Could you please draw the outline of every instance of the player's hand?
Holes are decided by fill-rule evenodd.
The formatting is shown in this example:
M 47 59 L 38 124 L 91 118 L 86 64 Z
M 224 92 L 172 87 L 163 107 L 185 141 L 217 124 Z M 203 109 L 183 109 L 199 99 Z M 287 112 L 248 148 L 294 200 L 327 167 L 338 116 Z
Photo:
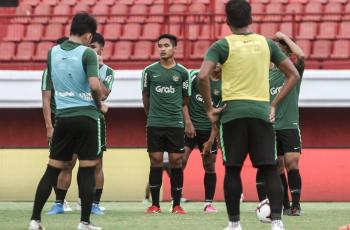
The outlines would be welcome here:
M 270 106 L 269 119 L 270 122 L 273 123 L 275 122 L 275 118 L 276 108 L 275 106 Z
M 108 106 L 104 103 L 101 102 L 101 104 L 100 111 L 104 114 L 106 114 L 108 111 Z
M 51 127 L 47 127 L 47 139 L 49 143 L 51 143 L 53 135 L 54 129 L 52 126 Z
M 213 141 L 209 140 L 207 141 L 203 144 L 202 155 L 208 155 L 212 154 L 211 149 L 212 149 Z
M 285 34 L 279 31 L 274 35 L 273 40 L 277 41 L 281 40 L 285 40 L 283 39 L 287 36 Z
M 196 131 L 192 123 L 193 122 L 186 122 L 185 127 L 185 132 L 186 136 L 190 138 L 194 138 L 196 135 Z
M 217 108 L 213 108 L 207 113 L 208 117 L 211 122 L 211 123 L 216 125 L 216 124 L 219 119 L 220 114 L 221 114 L 226 107 L 226 103 L 224 106 Z

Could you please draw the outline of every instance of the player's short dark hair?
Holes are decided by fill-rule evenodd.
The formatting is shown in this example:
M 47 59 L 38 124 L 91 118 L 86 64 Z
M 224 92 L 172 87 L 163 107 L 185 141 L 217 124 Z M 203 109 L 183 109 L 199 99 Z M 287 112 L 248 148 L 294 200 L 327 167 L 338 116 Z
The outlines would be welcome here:
M 245 0 L 231 0 L 227 2 L 226 7 L 226 12 L 227 22 L 231 27 L 238 28 L 242 28 L 247 26 L 251 24 L 252 22 L 251 7 L 249 3 Z
M 93 35 L 96 33 L 97 27 L 97 23 L 95 18 L 91 15 L 85 12 L 79 12 L 81 13 L 77 13 L 73 18 L 70 30 L 70 32 L 72 35 L 76 35 L 80 36 L 86 33 L 92 33 Z
M 94 34 L 92 38 L 91 43 L 95 43 L 95 42 L 99 44 L 100 44 L 103 48 L 105 44 L 105 40 L 103 36 L 104 35 L 99 34 L 101 33 L 97 33 L 95 34 Z
M 158 37 L 157 42 L 158 42 L 162 39 L 166 38 L 169 39 L 173 46 L 176 47 L 177 45 L 178 40 L 176 36 L 171 34 L 163 34 Z
M 69 38 L 65 36 L 63 37 L 62 37 L 56 40 L 56 44 L 61 44 L 69 39 Z

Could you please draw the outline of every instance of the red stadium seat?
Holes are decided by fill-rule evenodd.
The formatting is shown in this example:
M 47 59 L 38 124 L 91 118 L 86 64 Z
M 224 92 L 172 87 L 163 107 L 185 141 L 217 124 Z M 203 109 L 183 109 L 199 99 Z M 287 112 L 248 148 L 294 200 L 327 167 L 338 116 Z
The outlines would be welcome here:
M 114 50 L 113 47 L 114 49 L 114 42 L 108 41 L 106 41 L 105 44 L 103 51 L 103 61 L 108 61 L 110 60 Z
M 183 38 L 184 34 L 183 33 L 183 29 L 181 25 L 179 24 L 170 24 L 169 27 L 169 33 L 174 35 L 178 37 L 179 38 Z
M 253 33 L 260 33 L 260 25 L 257 23 L 252 23 L 250 26 L 250 31 Z
M 182 4 L 175 4 L 170 6 L 169 11 L 172 14 L 178 14 L 182 15 L 187 12 L 187 8 L 186 5 Z M 172 15 L 174 16 L 170 16 L 170 22 L 181 22 L 182 16 Z
M 65 24 L 69 21 L 69 16 L 71 13 L 71 9 L 70 5 L 64 4 L 58 4 L 60 5 L 56 5 L 53 10 L 53 15 L 54 15 L 50 21 L 51 22 L 53 22 Z
M 323 12 L 323 6 L 321 3 L 317 2 L 309 2 L 305 7 L 305 13 L 303 19 L 305 21 L 319 21 L 321 20 L 321 16 Z
M 193 51 L 191 55 L 190 54 L 191 59 L 204 59 L 204 56 L 207 50 L 211 44 L 209 41 L 205 41 L 201 40 L 203 41 L 198 41 L 194 42 L 193 47 Z
M 232 32 L 229 26 L 225 23 L 221 24 L 221 27 L 219 35 L 216 37 L 219 39 L 223 38 L 231 34 L 232 34 Z
M 73 7 L 72 13 L 73 15 L 80 12 L 90 12 L 90 6 L 84 3 L 78 3 L 77 5 Z
M 201 24 L 200 32 L 201 30 L 199 37 L 201 39 L 210 39 L 215 37 L 212 37 L 211 32 L 212 31 L 211 28 L 214 28 L 209 24 L 203 24 L 202 26 Z
M 27 26 L 27 29 L 25 37 L 24 36 L 23 40 L 28 41 L 37 41 L 41 40 L 42 37 L 44 32 L 44 25 L 40 24 L 31 24 Z
M 15 19 L 14 17 L 11 21 L 11 23 L 25 23 L 25 24 L 29 22 L 30 20 L 30 15 L 31 15 L 33 10 L 33 6 L 28 4 L 21 4 L 16 8 Z
M 143 33 L 141 37 L 141 39 L 150 40 L 156 40 L 157 38 L 161 33 L 162 25 L 158 23 L 148 23 L 143 26 Z
M 95 17 L 98 23 L 102 23 L 102 24 L 106 23 L 109 12 L 109 7 L 108 5 L 99 3 L 100 4 L 96 4 L 92 9 L 92 13 Z
M 47 60 L 48 50 L 55 44 L 51 42 L 42 42 L 38 44 L 36 49 L 35 56 L 34 55 L 33 60 L 38 61 L 42 61 Z
M 260 25 L 260 34 L 268 38 L 273 38 L 273 37 L 278 30 L 278 24 L 276 23 L 263 23 L 261 24 Z
M 179 59 L 183 59 L 184 57 L 184 41 L 179 41 L 177 44 L 175 56 L 175 58 Z M 190 50 L 188 49 L 192 47 L 189 47 L 188 46 L 191 44 L 187 43 L 187 46 L 188 50 Z M 159 58 L 159 53 L 158 56 Z
M 344 12 L 345 13 L 343 17 L 343 20 L 350 20 L 350 3 L 349 3 L 345 5 Z
M 254 4 L 255 3 L 267 4 L 271 1 L 267 0 L 251 0 L 250 2 Z
M 280 3 L 271 3 L 266 6 L 266 11 L 265 11 L 268 15 L 264 17 L 264 21 L 269 22 L 276 22 L 274 21 L 280 22 L 282 18 L 282 12 L 284 12 L 283 5 Z
M 0 60 L 3 61 L 8 61 L 12 60 L 12 59 L 15 54 L 15 50 L 16 46 L 15 43 L 11 42 L 0 42 L 0 51 L 1 49 L 0 56 Z
M 60 4 L 64 5 L 68 5 L 72 6 L 76 5 L 79 0 L 61 0 Z
M 289 0 L 270 0 L 270 3 L 277 3 L 288 4 L 289 2 Z
M 334 42 L 334 44 L 333 51 L 330 57 L 333 59 L 349 59 L 350 57 L 350 41 L 348 40 L 338 40 Z
M 303 51 L 305 55 L 305 57 L 309 57 L 311 52 L 311 41 L 309 40 L 299 40 L 296 42 L 298 45 Z
M 24 34 L 25 30 L 25 26 L 21 24 L 10 24 L 8 27 L 7 33 L 4 39 L 4 41 L 19 41 L 23 39 Z
M 39 4 L 40 0 L 24 0 L 20 2 L 22 3 L 20 4 L 27 4 L 28 5 L 35 6 Z
M 112 22 L 124 23 L 126 20 L 126 19 L 128 12 L 128 6 L 126 4 L 122 3 L 118 3 L 114 5 L 113 5 L 111 9 L 111 16 L 109 20 L 107 21 Z
M 285 8 L 285 13 L 287 14 L 284 18 L 284 20 L 289 21 L 293 19 L 294 17 L 294 20 L 300 21 L 302 17 L 302 13 L 304 12 L 304 7 L 302 3 L 298 2 L 291 2 L 293 3 L 289 3 Z
M 134 4 L 134 0 L 117 0 L 118 3 L 122 3 L 128 5 L 133 5 Z
M 296 31 L 292 31 L 294 30 L 293 27 L 293 23 L 289 22 L 283 22 L 285 23 L 281 23 L 280 26 L 280 31 L 290 37 L 295 37 Z
M 329 2 L 325 7 L 324 15 L 323 17 L 323 21 L 331 20 L 332 21 L 339 21 L 341 19 L 341 15 L 342 9 L 343 7 L 341 3 L 333 2 Z
M 189 26 L 188 35 L 188 39 L 191 40 L 196 40 L 200 38 L 200 25 L 196 24 L 190 24 Z
M 131 60 L 147 60 L 150 58 L 152 51 L 153 46 L 154 46 L 153 42 L 147 41 L 139 41 L 135 43 L 134 49 L 134 53 L 131 57 Z
M 325 59 L 329 57 L 331 53 L 332 44 L 331 41 L 325 40 L 318 40 L 313 43 L 313 51 L 310 57 L 312 58 L 319 59 Z
M 216 14 L 220 14 L 220 15 L 215 17 L 215 21 L 220 23 L 225 22 L 226 19 L 225 14 L 225 5 L 224 3 L 219 1 L 215 1 L 215 12 Z
M 96 4 L 97 0 L 83 0 L 84 4 L 86 4 L 90 6 L 92 6 Z
M 323 22 L 319 24 L 320 29 L 319 33 L 317 37 L 319 39 L 334 39 L 336 38 L 337 30 L 338 23 L 334 22 Z
M 134 4 L 138 4 L 151 5 L 153 4 L 153 0 L 135 0 Z
M 128 23 L 134 23 L 132 22 L 140 23 L 144 23 L 146 19 L 148 13 L 148 9 L 147 5 L 142 4 L 139 4 L 131 6 L 130 11 L 130 15 L 132 15 L 128 17 Z
M 111 41 L 119 40 L 121 36 L 122 26 L 121 24 L 115 23 L 108 23 L 110 24 L 106 24 L 104 30 L 104 34 L 103 34 L 105 39 L 108 40 L 113 40 Z
M 299 33 L 297 36 L 297 39 L 314 39 L 316 37 L 317 29 L 317 23 L 315 22 L 304 22 L 300 24 Z
M 45 4 L 53 6 L 58 5 L 59 0 L 42 0 L 41 4 Z
M 210 1 L 212 0 L 193 0 L 192 2 L 206 4 L 206 5 L 210 4 Z
M 138 40 L 141 34 L 141 25 L 136 23 L 129 23 L 124 25 L 123 35 L 121 36 L 122 40 Z
M 115 4 L 116 0 L 100 0 L 99 3 L 100 4 L 105 4 L 111 6 Z
M 208 22 L 209 20 L 210 19 L 206 16 L 200 15 L 204 12 L 208 12 L 207 6 L 201 3 L 192 3 L 188 8 L 188 15 L 194 15 L 192 16 L 187 16 L 186 21 L 190 23 L 197 22 Z
M 62 24 L 48 24 L 46 27 L 46 31 L 44 36 L 43 36 L 42 40 L 56 41 L 59 38 L 63 36 L 63 29 L 64 29 Z
M 164 22 L 164 17 L 162 15 L 164 11 L 164 6 L 165 5 L 161 4 L 150 5 L 150 10 L 148 18 L 146 19 L 148 23 L 149 22 L 157 22 L 161 23 Z M 156 16 L 151 16 L 155 14 Z
M 339 31 L 336 37 L 339 39 L 350 39 L 350 22 L 346 21 L 347 22 L 341 22 L 339 25 Z
M 343 4 L 346 4 L 350 1 L 348 0 L 329 0 L 330 3 L 335 2 Z
M 261 14 L 265 13 L 265 6 L 261 3 L 252 3 L 251 5 L 253 17 L 253 21 L 261 21 L 263 17 L 263 15 Z M 259 15 L 256 15 L 257 14 Z
M 116 43 L 115 42 L 115 46 L 113 54 L 111 57 L 111 60 L 129 60 L 131 56 L 132 52 L 132 45 L 133 43 L 129 41 L 120 41 Z
M 41 4 L 40 4 L 35 8 L 34 13 L 34 17 L 32 19 L 32 23 L 40 23 L 44 24 L 48 23 L 49 18 L 51 14 L 51 5 Z
M 172 4 L 190 4 L 191 2 L 191 0 L 170 0 L 169 3 Z
M 17 52 L 13 59 L 13 60 L 20 61 L 27 61 L 31 60 L 34 54 L 35 46 L 36 45 L 32 42 L 22 42 L 18 44 L 17 48 Z
M 70 29 L 71 25 L 69 24 L 68 23 L 65 27 L 64 34 L 62 35 L 67 36 L 71 35 L 70 34 Z

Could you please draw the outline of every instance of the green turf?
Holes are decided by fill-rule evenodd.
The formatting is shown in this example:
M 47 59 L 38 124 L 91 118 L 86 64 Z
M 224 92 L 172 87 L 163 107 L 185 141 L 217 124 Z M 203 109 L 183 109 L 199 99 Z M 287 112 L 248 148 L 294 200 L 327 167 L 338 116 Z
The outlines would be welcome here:
M 139 203 L 109 203 L 107 202 L 102 204 L 107 208 L 106 214 L 102 216 L 92 216 L 92 221 L 106 230 L 129 230 L 133 229 L 142 230 L 156 229 L 175 230 L 208 230 L 215 229 L 222 230 L 227 224 L 226 212 L 224 203 L 215 203 L 215 206 L 219 209 L 219 213 L 207 214 L 202 213 L 202 203 L 193 203 L 191 202 L 183 204 L 184 209 L 189 213 L 186 215 L 173 215 L 169 213 L 170 203 L 162 203 L 161 207 L 163 211 L 161 214 L 149 215 L 142 214 L 147 205 Z M 302 207 L 305 212 L 303 216 L 297 217 L 291 217 L 285 216 L 283 220 L 287 230 L 337 230 L 339 226 L 350 222 L 350 203 L 303 203 Z M 0 202 L 0 229 L 12 230 L 27 229 L 32 207 L 32 203 L 6 202 Z M 48 216 L 43 213 L 42 219 L 43 223 L 47 230 L 63 230 L 76 229 L 80 215 L 76 210 L 70 213 L 53 216 Z M 255 214 L 256 203 L 243 203 L 241 206 L 241 219 L 243 230 L 263 230 L 271 229 L 270 224 L 263 224 L 258 221 Z M 50 208 L 51 202 L 45 206 L 44 213 Z M 76 204 L 71 203 L 72 207 Z

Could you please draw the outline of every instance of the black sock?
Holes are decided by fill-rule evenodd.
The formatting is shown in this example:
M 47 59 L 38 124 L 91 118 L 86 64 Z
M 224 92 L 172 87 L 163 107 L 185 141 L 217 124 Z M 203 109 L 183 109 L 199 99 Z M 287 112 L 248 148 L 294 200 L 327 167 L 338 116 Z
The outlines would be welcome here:
M 61 170 L 62 169 L 55 168 L 47 164 L 47 168 L 44 174 L 39 183 L 36 191 L 31 220 L 41 220 L 41 212 L 47 200 L 50 195 L 52 187 L 55 187 L 57 183 L 57 179 Z
M 291 192 L 292 200 L 292 207 L 295 207 L 300 208 L 300 199 L 302 182 L 301 181 L 301 177 L 298 169 L 293 169 L 295 170 L 290 170 L 288 173 L 289 187 Z
M 215 172 L 206 172 L 204 178 L 205 196 L 205 202 L 213 202 L 213 200 L 215 193 L 217 177 Z
M 99 188 L 101 189 L 96 189 L 94 199 L 94 203 L 99 204 L 101 197 L 103 189 L 104 188 Z
M 240 175 L 241 169 L 241 167 L 226 166 L 225 168 L 224 189 L 224 193 L 226 206 L 229 219 L 229 221 L 236 222 L 240 220 L 240 199 L 242 191 L 242 184 Z
M 81 181 L 80 177 L 81 179 L 80 170 L 78 170 L 77 175 L 77 183 L 79 186 L 80 183 L 80 179 Z M 81 193 L 79 188 L 78 190 L 78 196 L 80 200 L 81 198 Z
M 271 219 L 274 220 L 280 220 L 281 218 L 282 209 L 283 197 L 283 188 L 282 183 L 277 171 L 277 167 L 275 166 L 262 166 L 258 168 L 260 169 L 265 182 L 265 187 L 267 192 L 267 196 L 269 200 L 271 209 Z
M 159 202 L 160 190 L 162 183 L 162 171 L 163 171 L 162 167 L 151 167 L 150 170 L 149 179 L 149 183 L 152 200 L 152 205 L 159 207 L 160 207 Z
M 180 205 L 180 200 L 182 195 L 183 181 L 183 169 L 181 168 L 171 168 L 171 193 L 173 200 L 173 207 Z
M 288 209 L 290 208 L 290 204 L 288 192 L 288 184 L 287 179 L 284 173 L 282 174 L 280 174 L 281 181 L 283 186 L 284 192 L 283 205 L 284 209 Z
M 258 198 L 260 202 L 266 199 L 267 195 L 266 197 L 266 191 L 263 177 L 261 172 L 262 171 L 258 169 L 257 171 L 256 178 L 256 187 L 258 195 Z
M 90 223 L 90 217 L 92 204 L 94 195 L 95 183 L 95 167 L 79 167 L 78 172 L 79 170 L 79 184 L 78 184 L 81 201 L 81 221 L 85 222 Z
M 63 204 L 66 196 L 67 190 L 63 190 L 63 189 L 56 188 L 56 203 L 60 203 Z
M 53 186 L 54 191 L 57 198 L 57 186 Z

